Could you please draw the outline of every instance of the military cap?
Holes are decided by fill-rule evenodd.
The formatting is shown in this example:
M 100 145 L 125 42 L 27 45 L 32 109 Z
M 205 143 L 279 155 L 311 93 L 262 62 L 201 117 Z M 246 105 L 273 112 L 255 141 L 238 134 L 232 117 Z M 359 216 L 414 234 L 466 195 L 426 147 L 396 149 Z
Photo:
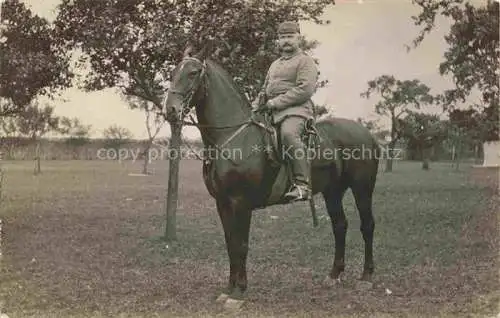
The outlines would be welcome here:
M 278 34 L 301 33 L 300 32 L 300 28 L 298 23 L 293 21 L 285 21 L 280 24 L 278 28 Z

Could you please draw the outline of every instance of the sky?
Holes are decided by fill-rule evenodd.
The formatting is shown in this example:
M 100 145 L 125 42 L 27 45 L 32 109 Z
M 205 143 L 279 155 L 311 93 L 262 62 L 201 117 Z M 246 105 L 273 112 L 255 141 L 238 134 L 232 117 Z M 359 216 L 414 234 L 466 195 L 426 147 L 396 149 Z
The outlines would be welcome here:
M 420 11 L 409 0 L 336 0 L 336 5 L 328 8 L 322 18 L 332 20 L 327 26 L 306 22 L 301 23 L 301 31 L 309 39 L 319 41 L 320 45 L 311 53 L 318 59 L 322 79 L 328 79 L 329 84 L 314 95 L 313 100 L 318 104 L 324 104 L 331 109 L 335 116 L 355 119 L 359 117 L 370 119 L 376 118 L 373 111 L 376 101 L 372 99 L 368 100 L 360 97 L 360 93 L 367 89 L 367 82 L 383 74 L 391 74 L 402 80 L 419 79 L 430 87 L 432 93 L 437 93 L 452 86 L 451 81 L 444 78 L 439 74 L 438 65 L 442 61 L 446 45 L 444 37 L 449 27 L 446 20 L 440 19 L 435 29 L 418 48 L 407 52 L 404 45 L 410 45 L 420 29 L 413 24 L 411 17 Z M 91 137 L 101 137 L 104 129 L 114 124 L 128 128 L 136 138 L 147 138 L 144 113 L 138 110 L 130 110 L 118 94 L 109 89 L 102 91 L 87 93 L 72 87 L 63 93 L 64 100 L 57 100 L 52 103 L 57 115 L 79 118 L 85 124 L 92 125 Z M 50 20 L 56 16 L 56 7 L 60 0 L 23 0 L 36 13 Z M 195 127 L 185 127 L 183 133 L 186 138 L 199 138 L 199 133 Z M 166 123 L 159 136 L 168 136 L 170 131 Z

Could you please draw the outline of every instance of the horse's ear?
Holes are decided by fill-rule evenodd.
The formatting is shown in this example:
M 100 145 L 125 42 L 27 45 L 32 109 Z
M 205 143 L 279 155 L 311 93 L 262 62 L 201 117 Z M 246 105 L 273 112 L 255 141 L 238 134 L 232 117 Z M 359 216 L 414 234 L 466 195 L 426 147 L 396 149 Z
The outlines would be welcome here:
M 197 58 L 201 60 L 203 60 L 205 59 L 213 53 L 214 47 L 214 41 L 212 40 L 208 40 L 206 44 L 203 47 L 195 56 Z

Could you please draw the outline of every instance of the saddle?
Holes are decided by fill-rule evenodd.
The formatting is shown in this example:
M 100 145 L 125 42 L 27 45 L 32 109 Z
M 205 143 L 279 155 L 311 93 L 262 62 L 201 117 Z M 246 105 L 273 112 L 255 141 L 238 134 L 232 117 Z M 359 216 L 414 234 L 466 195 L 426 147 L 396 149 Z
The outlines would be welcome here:
M 279 158 L 283 158 L 279 151 L 280 147 L 280 138 L 278 130 L 272 122 L 271 116 L 265 113 L 263 119 L 258 122 L 263 124 L 265 129 L 268 133 L 264 136 L 264 148 L 268 159 L 273 166 L 281 166 L 284 162 Z M 307 151 L 311 150 L 318 147 L 321 141 L 321 138 L 316 128 L 315 119 L 311 118 L 306 120 L 305 127 L 302 137 L 302 140 L 307 147 Z
M 285 204 L 289 201 L 284 197 L 285 193 L 289 190 L 292 184 L 292 176 L 289 165 L 281 158 L 285 157 L 280 153 L 280 138 L 279 131 L 272 121 L 272 116 L 268 114 L 264 113 L 263 116 L 256 120 L 255 122 L 265 130 L 263 144 L 269 165 L 279 168 L 277 174 L 271 178 L 273 178 L 273 184 L 271 189 L 267 196 L 266 204 Z M 311 150 L 319 145 L 321 138 L 315 126 L 315 119 L 308 119 L 305 124 L 305 128 L 302 135 L 302 140 L 307 147 L 307 151 Z M 315 216 L 315 209 L 313 199 L 311 196 L 310 203 L 312 212 Z

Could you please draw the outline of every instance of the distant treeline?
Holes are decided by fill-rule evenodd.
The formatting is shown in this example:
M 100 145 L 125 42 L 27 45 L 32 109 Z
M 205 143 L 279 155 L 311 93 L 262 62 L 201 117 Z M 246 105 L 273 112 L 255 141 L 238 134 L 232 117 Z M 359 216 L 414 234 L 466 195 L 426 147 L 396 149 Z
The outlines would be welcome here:
M 19 137 L 0 137 L 0 147 L 1 159 L 6 160 L 32 160 L 35 156 L 36 144 L 40 142 L 40 156 L 42 160 L 95 160 L 112 159 L 114 155 L 120 152 L 127 155 L 119 159 L 124 160 L 132 160 L 135 154 L 138 156 L 134 159 L 144 159 L 144 150 L 147 149 L 148 140 L 134 140 L 120 141 L 105 139 L 90 139 L 68 138 L 63 139 L 43 138 L 36 142 L 29 138 Z M 160 139 L 155 141 L 149 152 L 162 153 L 168 146 L 169 139 Z M 182 145 L 188 149 L 199 150 L 203 147 L 201 141 L 194 140 L 183 140 Z
M 40 154 L 41 160 L 99 160 L 116 158 L 121 160 L 138 160 L 144 158 L 144 150 L 147 149 L 148 140 L 123 140 L 119 141 L 106 139 L 54 138 L 44 138 L 40 140 Z M 36 142 L 29 138 L 19 137 L 0 137 L 0 147 L 1 159 L 6 160 L 32 160 L 35 158 Z M 469 145 L 464 149 L 458 149 L 443 143 L 439 143 L 430 150 L 430 160 L 435 161 L 446 161 L 451 160 L 460 152 L 460 159 L 471 159 L 479 161 L 483 159 L 482 147 L 480 144 L 476 145 Z M 401 149 L 401 159 L 408 160 L 421 160 L 421 154 L 417 151 L 408 146 L 403 142 L 398 142 L 395 148 Z M 169 156 L 160 156 L 161 153 L 167 151 L 169 139 L 157 139 L 149 151 L 154 154 L 152 160 L 157 160 L 161 158 L 165 159 Z M 191 153 L 201 152 L 203 146 L 201 140 L 189 140 L 185 139 L 181 145 Z M 122 156 L 118 158 L 118 153 L 121 151 Z

